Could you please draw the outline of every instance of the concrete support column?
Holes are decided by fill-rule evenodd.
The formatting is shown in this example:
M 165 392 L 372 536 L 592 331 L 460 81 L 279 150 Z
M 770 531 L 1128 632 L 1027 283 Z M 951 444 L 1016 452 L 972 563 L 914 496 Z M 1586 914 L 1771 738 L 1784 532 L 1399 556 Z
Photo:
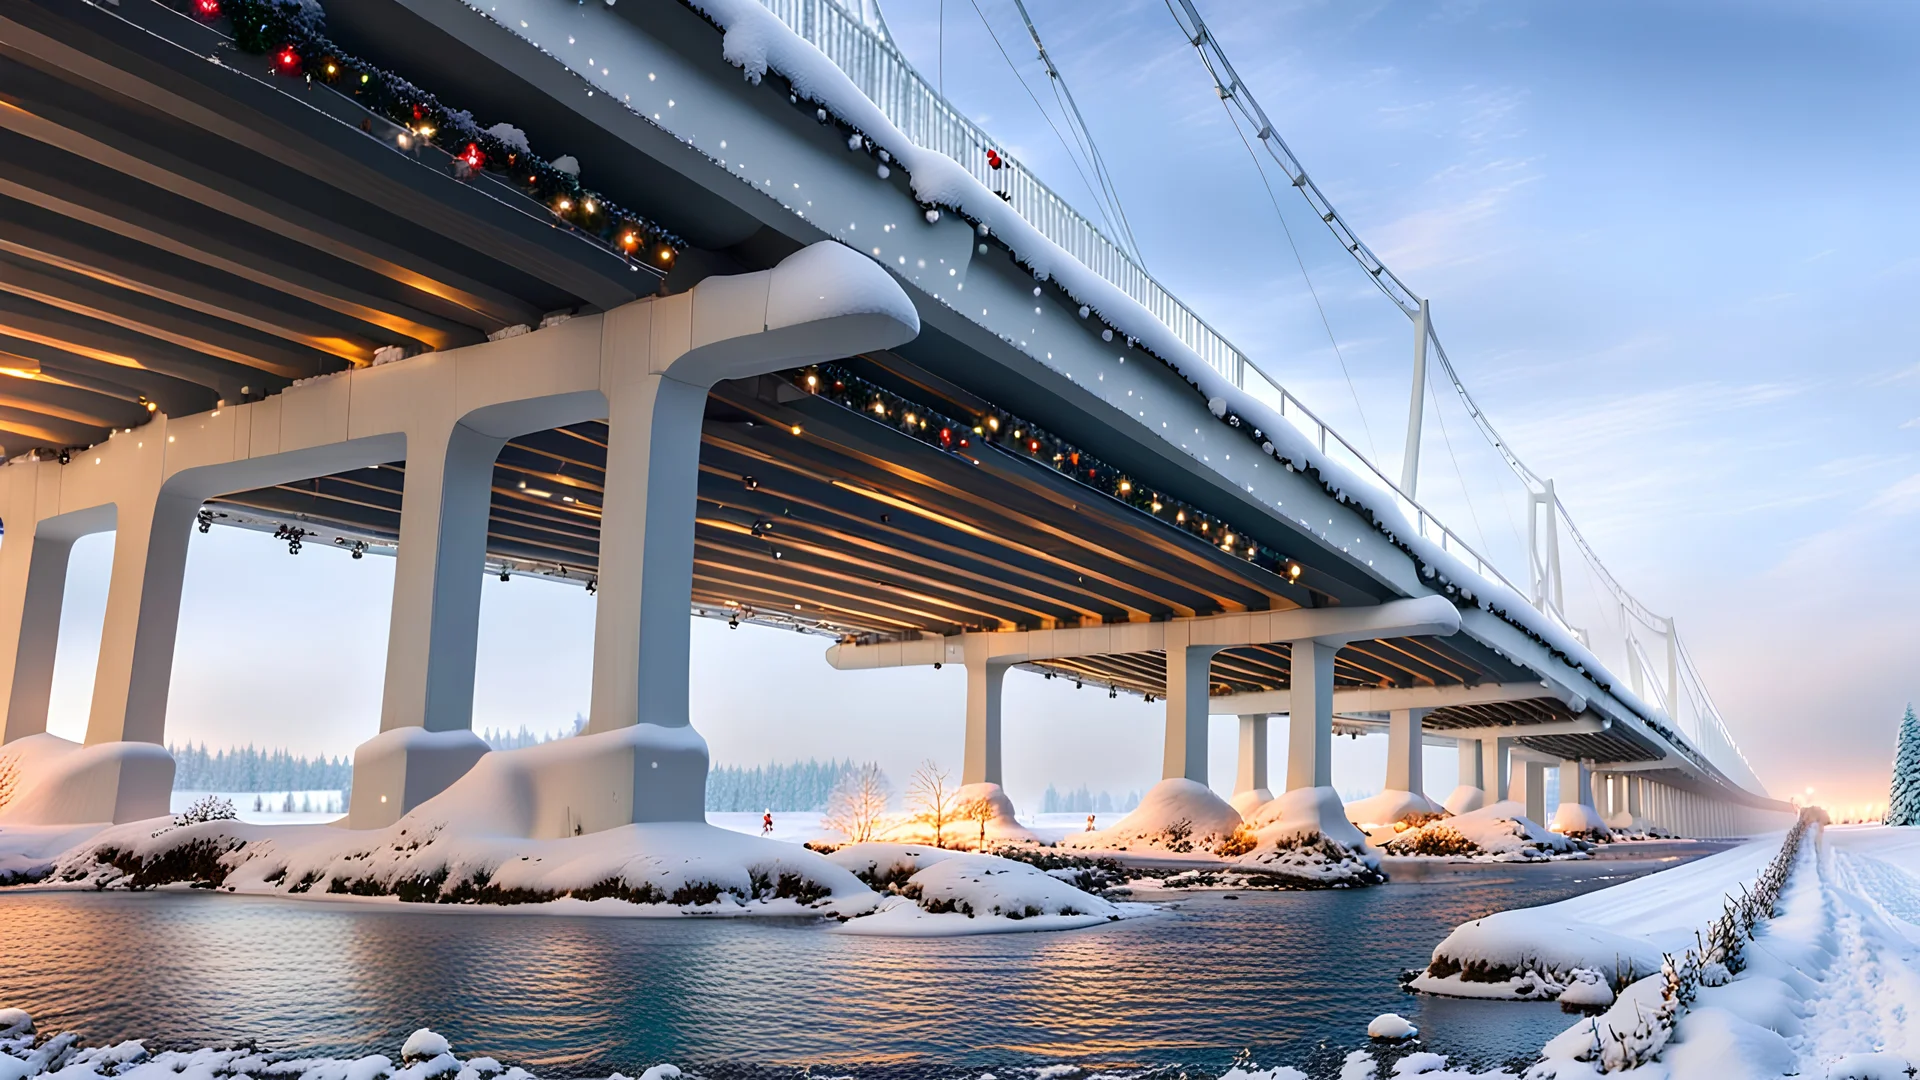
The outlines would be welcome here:
M 1510 797 L 1510 754 L 1513 740 L 1498 737 L 1481 740 L 1481 775 L 1488 802 L 1504 801 Z
M 6 530 L 6 543 L 0 543 L 0 685 L 9 688 L 6 710 L 0 721 L 0 744 L 45 731 L 72 537 L 48 535 L 49 530 L 38 528 L 29 505 L 0 519 Z
M 1002 688 L 1007 665 L 971 657 L 965 662 L 967 675 L 965 737 L 962 776 L 962 784 L 1002 783 Z
M 1312 640 L 1291 642 L 1289 744 L 1286 787 L 1288 791 L 1311 787 L 1331 787 L 1331 754 L 1335 647 Z
M 494 464 L 507 439 L 485 435 L 465 424 L 457 423 L 409 433 L 380 731 L 413 727 L 438 732 L 468 729 L 471 725 L 479 617 Z
M 1484 757 L 1481 740 L 1459 740 L 1457 744 L 1459 780 L 1460 785 L 1485 790 L 1484 773 Z
M 1165 736 L 1163 756 L 1163 779 L 1184 778 L 1205 785 L 1208 781 L 1209 665 L 1218 648 L 1169 643 L 1166 652 Z
M 1423 721 L 1430 709 L 1418 708 L 1392 710 L 1390 714 L 1388 760 L 1385 786 L 1386 790 L 1401 790 L 1424 795 L 1423 754 L 1424 748 Z
M 608 464 L 603 509 L 593 680 L 588 732 L 609 731 L 639 723 L 678 727 L 689 724 L 690 615 L 699 440 L 708 388 L 659 375 L 639 375 L 610 392 Z
M 1535 760 L 1523 760 L 1512 774 L 1513 778 L 1509 786 L 1509 798 L 1524 804 L 1526 817 L 1544 826 L 1548 820 L 1545 798 L 1546 763 Z
M 1576 760 L 1563 760 L 1560 765 L 1560 802 L 1565 803 L 1578 803 L 1590 808 L 1594 806 L 1591 780 L 1592 773 L 1584 762 Z
M 1237 767 L 1234 795 L 1268 789 L 1268 718 L 1264 713 L 1239 716 L 1239 737 Z
M 489 749 L 471 730 L 479 617 L 494 464 L 507 439 L 442 415 L 424 419 L 407 433 L 407 455 L 379 735 L 356 748 L 348 825 L 354 828 L 382 828 L 458 781 Z
M 116 503 L 115 545 L 93 695 L 85 741 L 87 745 L 123 741 L 164 744 L 164 726 L 189 538 L 200 500 L 175 492 L 155 493 L 141 499 L 136 495 Z M 165 813 L 163 800 L 154 813 Z

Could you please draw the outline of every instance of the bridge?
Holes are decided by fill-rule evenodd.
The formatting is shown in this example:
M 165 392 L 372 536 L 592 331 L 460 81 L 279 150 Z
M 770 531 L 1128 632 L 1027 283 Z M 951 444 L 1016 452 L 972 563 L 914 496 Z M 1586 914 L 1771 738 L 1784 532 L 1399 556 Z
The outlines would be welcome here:
M 1550 482 L 1532 478 L 1534 561 L 1522 591 L 1413 499 L 1418 470 L 1391 481 L 1057 196 L 925 85 L 873 20 L 831 1 L 328 0 L 325 17 L 261 0 L 23 0 L 0 14 L 0 375 L 0 526 L 0 660 L 5 746 L 37 787 L 0 818 L 44 823 L 136 820 L 164 813 L 174 766 L 162 743 L 186 555 L 194 529 L 240 527 L 397 560 L 380 734 L 357 750 L 349 826 L 379 828 L 448 786 L 487 752 L 471 727 L 480 584 L 486 572 L 536 575 L 596 592 L 590 734 L 627 733 L 591 773 L 547 780 L 604 796 L 554 832 L 702 818 L 707 752 L 688 718 L 689 613 L 822 635 L 837 669 L 953 663 L 967 669 L 965 782 L 1000 781 L 1001 681 L 1014 668 L 1165 702 L 1164 777 L 1207 783 L 1207 716 L 1242 718 L 1236 806 L 1268 798 L 1268 724 L 1284 715 L 1288 790 L 1329 786 L 1334 733 L 1387 730 L 1390 789 L 1422 808 L 1421 747 L 1438 740 L 1461 748 L 1456 811 L 1511 797 L 1544 821 L 1544 769 L 1559 769 L 1564 822 L 1597 818 L 1703 836 L 1743 834 L 1785 820 L 1738 753 L 1668 621 L 1633 602 L 1636 623 L 1661 635 L 1665 665 L 1630 634 L 1624 681 L 1561 615 L 1559 547 L 1565 516 Z M 84 745 L 45 733 L 68 552 L 80 535 L 115 533 L 106 620 Z M 1437 341 L 1415 303 L 1419 363 Z

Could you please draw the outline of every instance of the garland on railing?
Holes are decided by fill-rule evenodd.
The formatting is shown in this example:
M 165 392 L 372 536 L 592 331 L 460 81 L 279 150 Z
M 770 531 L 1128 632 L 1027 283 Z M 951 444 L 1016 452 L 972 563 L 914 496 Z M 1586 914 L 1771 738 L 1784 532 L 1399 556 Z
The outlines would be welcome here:
M 582 185 L 577 175 L 532 152 L 518 131 L 504 124 L 483 130 L 466 110 L 455 110 L 401 76 L 347 53 L 324 35 L 318 6 L 291 0 L 165 0 L 204 23 L 228 22 L 234 44 L 243 51 L 269 57 L 273 74 L 321 82 L 406 130 L 404 138 L 436 147 L 453 157 L 455 177 L 465 179 L 483 170 L 544 205 L 558 220 L 634 260 L 665 268 L 686 245 L 684 240 L 651 220 Z
M 1299 562 L 1192 505 L 1144 486 L 1122 471 L 1004 409 L 990 406 L 970 421 L 947 416 L 855 375 L 843 365 L 830 363 L 793 371 L 789 376 L 797 388 L 888 425 L 929 446 L 979 462 L 973 454 L 991 448 L 1048 467 L 1082 485 L 1114 498 L 1225 553 L 1270 571 L 1290 583 L 1298 583 L 1304 570 Z

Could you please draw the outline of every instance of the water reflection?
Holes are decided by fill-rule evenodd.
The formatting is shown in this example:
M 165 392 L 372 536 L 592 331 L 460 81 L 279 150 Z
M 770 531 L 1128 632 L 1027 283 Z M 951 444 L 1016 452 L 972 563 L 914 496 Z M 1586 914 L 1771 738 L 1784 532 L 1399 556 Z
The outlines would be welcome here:
M 1434 1049 L 1483 1065 L 1506 1061 L 1565 1026 L 1553 1006 L 1476 1006 L 1401 995 L 1396 979 L 1456 923 L 1518 904 L 1544 903 L 1616 881 L 1632 868 L 1616 864 L 1561 864 L 1360 891 L 1197 897 L 1160 916 L 1073 933 L 913 941 L 839 936 L 813 923 L 571 917 L 182 894 L 0 894 L 0 1004 L 29 1008 L 47 1029 L 78 1030 L 90 1041 L 145 1037 L 155 1047 L 257 1041 L 263 1048 L 307 1054 L 394 1053 L 409 1030 L 430 1024 L 458 1048 L 555 1074 L 600 1075 L 668 1059 L 733 1072 L 748 1066 L 823 1065 L 908 1076 L 1051 1059 L 1091 1065 L 1180 1065 L 1215 1073 L 1244 1048 L 1265 1064 L 1306 1064 L 1364 1044 L 1364 1023 L 1382 1010 L 1413 1014 Z

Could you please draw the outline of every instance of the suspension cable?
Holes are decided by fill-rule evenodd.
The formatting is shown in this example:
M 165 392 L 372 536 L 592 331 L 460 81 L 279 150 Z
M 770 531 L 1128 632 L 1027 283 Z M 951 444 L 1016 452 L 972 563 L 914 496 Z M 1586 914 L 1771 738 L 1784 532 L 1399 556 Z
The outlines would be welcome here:
M 1068 121 L 1069 130 L 1073 130 L 1110 206 L 1124 247 L 1133 259 L 1144 267 L 1144 262 L 1119 197 L 1117 185 L 1107 167 L 1089 128 L 1065 80 L 1047 51 L 1023 0 L 1013 0 L 1024 22 L 1039 58 L 1046 67 L 1056 99 Z
M 1010 71 L 1053 131 L 1084 185 L 1093 199 L 1110 232 L 1119 235 L 1121 231 L 1114 221 L 1115 216 L 1109 209 L 1093 181 L 1089 180 L 1081 164 L 1079 156 L 1075 154 L 1049 112 L 1044 107 L 1016 66 L 976 0 L 970 0 L 971 5 L 1005 61 Z
M 1237 111 L 1252 127 L 1258 140 L 1330 231 L 1380 289 L 1410 320 L 1419 317 L 1420 297 L 1371 250 L 1308 175 L 1302 163 L 1278 133 L 1235 69 L 1191 0 L 1165 0 L 1168 10 L 1214 80 L 1216 93 L 1231 114 Z M 1584 559 L 1625 611 L 1648 626 L 1674 635 L 1673 647 L 1679 667 L 1698 684 L 1705 707 L 1702 714 L 1711 719 L 1735 753 L 1739 752 L 1726 730 L 1669 619 L 1658 616 L 1624 587 L 1604 565 L 1556 494 L 1549 510 L 1564 520 Z M 1532 495 L 1545 492 L 1545 481 L 1520 459 L 1471 394 L 1430 325 L 1431 343 L 1440 365 L 1476 426 Z M 1669 688 L 1669 696 L 1677 698 L 1681 688 Z
M 1375 458 L 1379 456 L 1361 399 L 1323 304 L 1307 270 L 1288 223 L 1266 173 L 1233 112 L 1227 110 L 1228 119 L 1247 150 L 1272 204 L 1312 297 L 1355 404 L 1371 451 Z

